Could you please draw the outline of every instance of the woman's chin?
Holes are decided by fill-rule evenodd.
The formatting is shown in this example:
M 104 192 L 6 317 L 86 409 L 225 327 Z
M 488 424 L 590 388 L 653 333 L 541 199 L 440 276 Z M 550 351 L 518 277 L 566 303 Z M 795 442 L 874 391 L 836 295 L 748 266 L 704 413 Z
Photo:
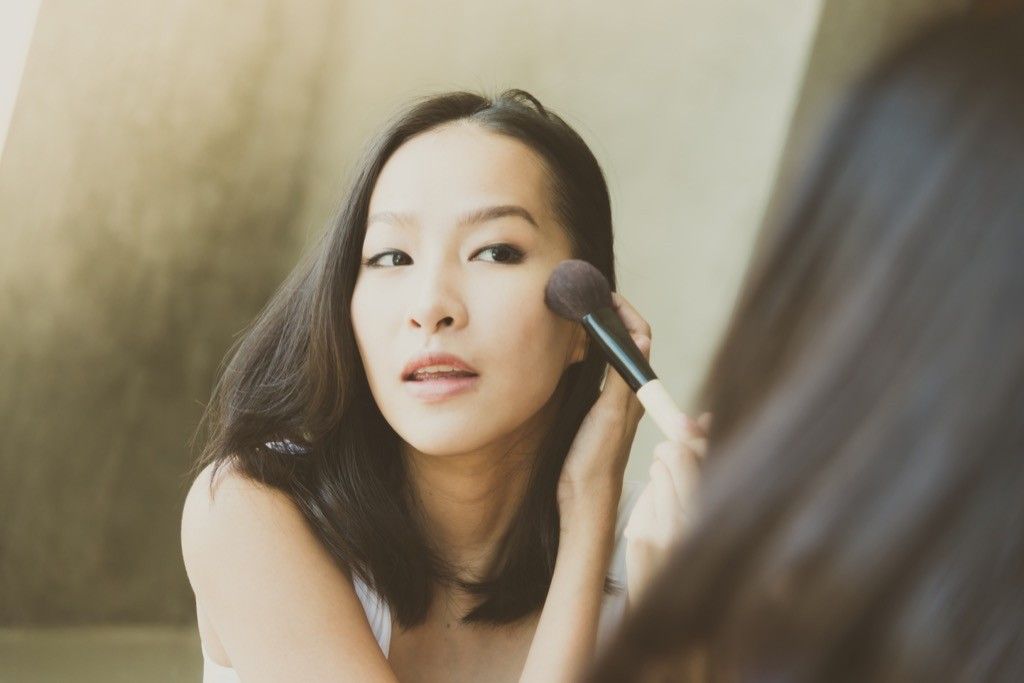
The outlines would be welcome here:
M 449 436 L 431 436 L 417 435 L 410 438 L 404 438 L 405 442 L 417 452 L 426 455 L 437 457 L 455 456 L 475 450 L 473 444 L 463 439 L 454 439 Z
M 466 425 L 475 423 L 474 417 L 463 416 L 460 420 L 430 420 L 417 424 L 398 425 L 397 433 L 410 447 L 423 454 L 434 456 L 452 456 L 468 453 L 485 447 L 489 443 L 493 443 L 501 434 L 468 431 Z
M 536 409 L 510 405 L 508 401 L 495 403 L 479 398 L 465 402 L 448 402 L 442 406 L 395 405 L 385 412 L 385 417 L 399 437 L 412 448 L 421 453 L 434 456 L 451 456 L 465 454 L 501 444 L 510 447 L 525 426 L 529 423 Z

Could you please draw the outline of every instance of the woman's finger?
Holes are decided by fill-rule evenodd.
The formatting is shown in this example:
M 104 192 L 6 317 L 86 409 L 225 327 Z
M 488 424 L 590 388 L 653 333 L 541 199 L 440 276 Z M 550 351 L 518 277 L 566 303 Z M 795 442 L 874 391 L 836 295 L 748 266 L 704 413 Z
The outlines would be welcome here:
M 645 358 L 649 360 L 652 343 L 652 338 L 635 333 L 631 333 L 631 338 Z
M 686 446 L 691 450 L 696 457 L 698 461 L 703 461 L 706 456 L 707 448 L 707 439 L 700 438 L 702 439 L 691 439 L 686 442 Z
M 644 412 L 644 408 L 626 382 L 613 367 L 609 366 L 602 391 L 598 401 L 604 409 L 624 415 L 628 425 L 632 426 L 639 422 Z M 634 342 L 645 358 L 649 358 L 652 344 L 649 324 L 619 295 L 613 292 L 613 302 L 617 302 L 615 309 Z
M 650 325 L 622 295 L 616 292 L 612 292 L 612 300 L 614 309 L 622 321 L 627 331 L 634 334 L 646 337 L 652 339 L 652 331 Z
M 661 542 L 667 544 L 678 534 L 681 526 L 681 514 L 680 504 L 674 488 L 671 475 L 662 461 L 655 458 L 650 469 L 650 473 L 653 490 L 653 504 L 656 527 L 652 536 Z
M 626 538 L 638 540 L 649 538 L 652 530 L 656 528 L 656 521 L 654 507 L 654 491 L 652 483 L 649 479 L 635 504 L 623 533 Z
M 603 387 L 594 407 L 600 412 L 606 414 L 623 416 L 628 426 L 638 423 L 644 412 L 644 408 L 630 387 L 617 371 L 610 364 L 607 368 Z
M 686 415 L 681 413 L 678 417 L 680 428 L 681 439 L 680 443 L 691 450 L 697 457 L 701 459 L 705 456 L 707 448 L 707 435 L 699 420 L 694 420 Z
M 698 489 L 700 472 L 697 463 L 700 456 L 687 446 L 670 441 L 663 441 L 656 446 L 654 452 L 655 460 L 661 463 L 671 479 L 679 513 L 684 520 L 691 517 L 695 502 Z

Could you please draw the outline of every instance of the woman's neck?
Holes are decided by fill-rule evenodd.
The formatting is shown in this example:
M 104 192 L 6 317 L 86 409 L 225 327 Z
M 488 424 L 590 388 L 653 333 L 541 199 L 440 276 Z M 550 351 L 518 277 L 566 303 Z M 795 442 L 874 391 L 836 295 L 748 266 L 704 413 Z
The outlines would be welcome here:
M 408 476 L 424 517 L 426 532 L 430 541 L 445 561 L 455 568 L 461 579 L 484 579 L 525 494 L 542 430 L 528 424 L 511 437 L 470 452 L 456 454 L 434 455 L 424 454 L 406 444 L 405 450 Z

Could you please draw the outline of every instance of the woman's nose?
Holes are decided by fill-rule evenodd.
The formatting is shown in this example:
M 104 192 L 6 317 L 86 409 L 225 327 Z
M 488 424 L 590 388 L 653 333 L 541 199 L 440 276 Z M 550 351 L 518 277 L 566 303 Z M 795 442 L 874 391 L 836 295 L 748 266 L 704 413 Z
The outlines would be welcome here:
M 416 329 L 423 329 L 433 333 L 445 327 L 462 327 L 467 319 L 465 308 L 453 284 L 447 281 L 443 275 L 438 275 L 417 283 L 417 292 L 409 312 L 408 319 L 410 326 Z

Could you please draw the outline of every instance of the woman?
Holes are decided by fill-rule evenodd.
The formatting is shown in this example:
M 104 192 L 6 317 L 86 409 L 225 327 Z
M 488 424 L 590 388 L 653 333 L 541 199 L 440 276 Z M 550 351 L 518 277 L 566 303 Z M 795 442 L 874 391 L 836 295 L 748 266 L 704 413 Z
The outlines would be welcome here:
M 565 680 L 580 672 L 591 654 L 599 621 L 606 632 L 623 611 L 621 532 L 633 495 L 621 495 L 624 466 L 642 409 L 623 381 L 613 372 L 601 388 L 606 363 L 578 325 L 558 318 L 544 306 L 544 289 L 550 272 L 565 258 L 591 261 L 614 284 L 611 218 L 607 188 L 596 160 L 577 134 L 525 92 L 512 90 L 493 100 L 458 92 L 424 100 L 395 120 L 368 150 L 337 220 L 242 338 L 217 387 L 207 418 L 211 433 L 183 511 L 182 547 L 195 595 L 208 681 L 355 680 Z M 618 294 L 616 308 L 644 353 L 649 352 L 651 330 Z
M 715 416 L 705 477 L 694 524 L 589 681 L 1024 681 L 1024 14 L 989 19 L 959 19 L 936 28 L 888 59 L 854 94 L 788 217 L 765 235 L 705 387 L 704 400 Z M 659 456 L 676 470 L 694 455 L 683 447 L 662 446 Z

